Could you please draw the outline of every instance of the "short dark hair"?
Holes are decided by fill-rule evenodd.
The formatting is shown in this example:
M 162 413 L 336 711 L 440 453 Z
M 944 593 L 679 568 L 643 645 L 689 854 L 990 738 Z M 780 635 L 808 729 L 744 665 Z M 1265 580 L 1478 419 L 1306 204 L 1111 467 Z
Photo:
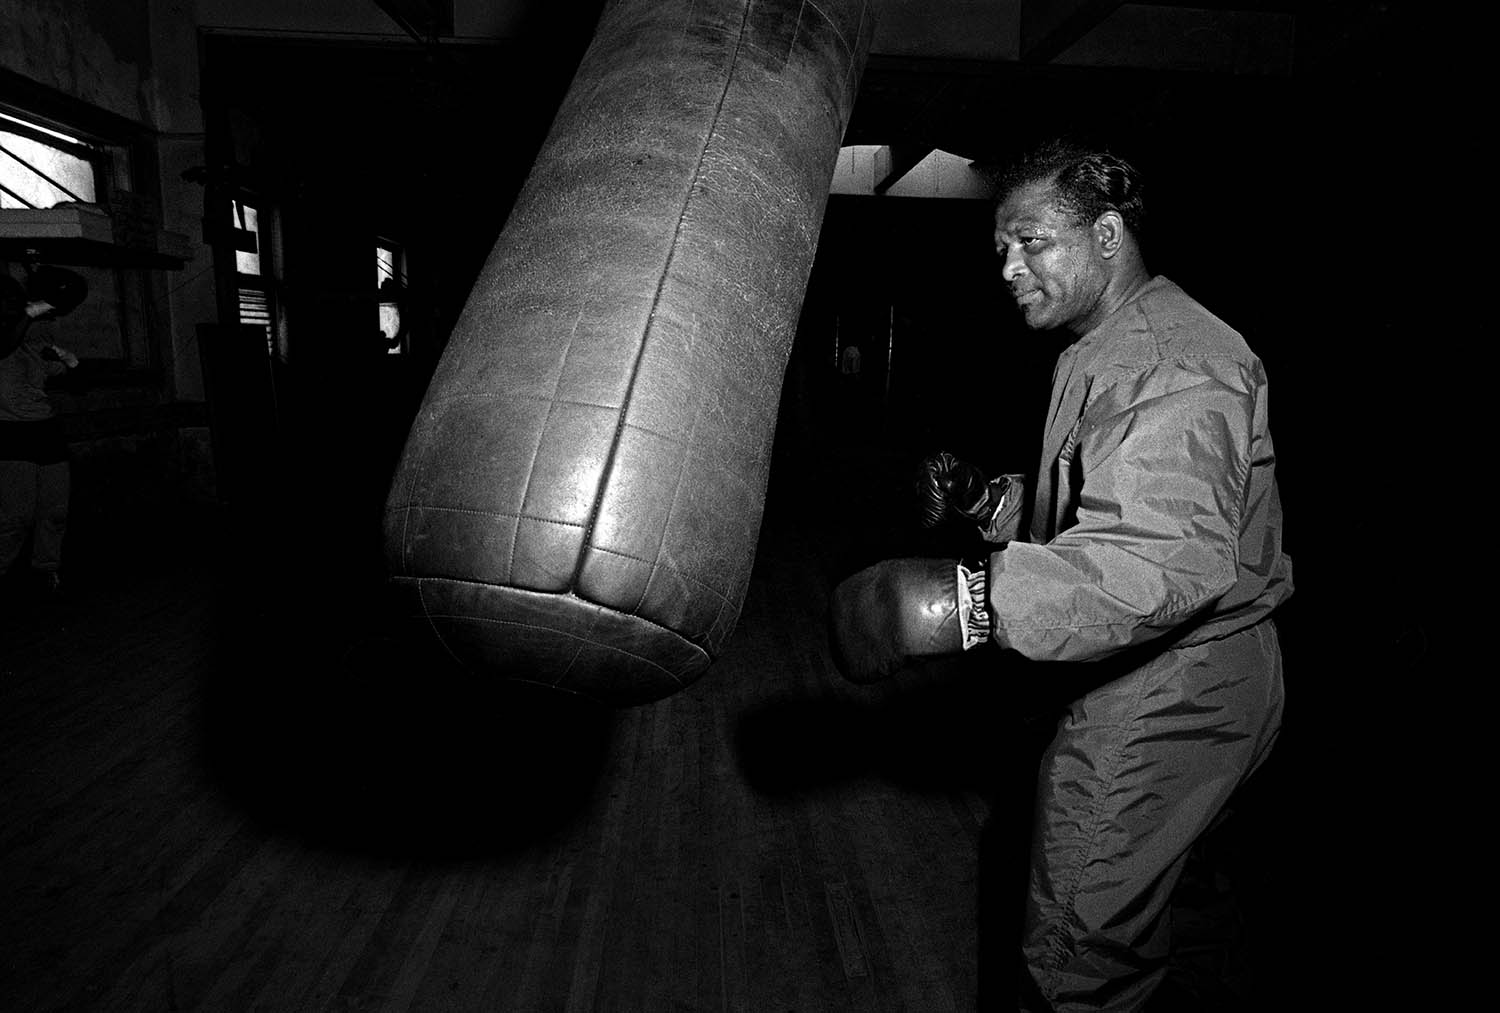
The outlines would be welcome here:
M 1058 209 L 1079 225 L 1089 226 L 1108 210 L 1118 212 L 1133 236 L 1140 242 L 1144 235 L 1145 217 L 1142 176 L 1132 164 L 1102 147 L 1060 138 L 1048 141 L 1028 151 L 1004 171 L 998 184 L 1001 200 L 1020 187 L 1038 183 L 1054 182 L 1058 198 Z

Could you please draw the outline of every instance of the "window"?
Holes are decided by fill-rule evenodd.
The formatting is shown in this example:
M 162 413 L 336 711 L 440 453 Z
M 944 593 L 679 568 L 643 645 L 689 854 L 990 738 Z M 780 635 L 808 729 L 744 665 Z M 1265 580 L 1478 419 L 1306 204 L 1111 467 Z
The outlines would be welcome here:
M 406 284 L 406 269 L 404 251 L 396 244 L 383 239 L 376 240 L 377 277 L 376 282 L 379 295 L 379 327 L 387 355 L 400 355 L 405 351 L 406 333 L 402 316 L 403 297 Z
M 0 208 L 48 209 L 62 203 L 98 203 L 96 175 L 101 155 L 79 139 L 0 112 Z
M 265 328 L 268 354 L 284 361 L 287 357 L 286 337 L 277 294 L 279 272 L 271 217 L 246 194 L 231 200 L 232 229 L 239 323 L 257 325 Z
M 48 323 L 54 339 L 83 359 L 145 369 L 156 364 L 153 335 L 152 278 L 146 269 L 123 263 L 133 241 L 140 241 L 159 214 L 131 191 L 131 145 L 139 140 L 128 133 L 103 137 L 45 111 L 0 104 L 0 212 L 7 220 L 7 255 L 31 263 L 51 263 L 82 274 L 89 288 L 82 304 L 66 316 Z M 77 105 L 67 111 L 80 125 L 92 119 L 91 111 Z M 102 224 L 108 233 L 95 232 Z

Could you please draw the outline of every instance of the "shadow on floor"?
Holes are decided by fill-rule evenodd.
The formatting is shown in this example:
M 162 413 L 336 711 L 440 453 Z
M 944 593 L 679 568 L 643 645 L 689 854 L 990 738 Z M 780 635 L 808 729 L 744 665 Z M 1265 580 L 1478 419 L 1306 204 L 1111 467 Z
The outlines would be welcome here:
M 585 808 L 597 780 L 611 732 L 611 712 L 579 697 L 465 672 L 393 627 L 383 632 L 379 608 L 360 618 L 313 604 L 257 610 L 239 593 L 226 595 L 205 704 L 204 755 L 208 767 L 236 801 L 262 822 L 321 846 L 371 854 L 440 858 L 501 854 L 542 840 Z

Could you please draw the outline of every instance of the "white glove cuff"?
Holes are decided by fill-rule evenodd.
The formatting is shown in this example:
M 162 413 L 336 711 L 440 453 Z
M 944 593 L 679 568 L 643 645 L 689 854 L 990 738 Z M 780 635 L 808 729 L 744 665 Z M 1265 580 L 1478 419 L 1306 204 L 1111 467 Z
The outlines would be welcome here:
M 963 649 L 967 650 L 990 639 L 991 635 L 987 598 L 987 582 L 985 570 L 979 569 L 971 572 L 960 563 L 957 567 L 957 595 L 959 616 L 963 633 Z

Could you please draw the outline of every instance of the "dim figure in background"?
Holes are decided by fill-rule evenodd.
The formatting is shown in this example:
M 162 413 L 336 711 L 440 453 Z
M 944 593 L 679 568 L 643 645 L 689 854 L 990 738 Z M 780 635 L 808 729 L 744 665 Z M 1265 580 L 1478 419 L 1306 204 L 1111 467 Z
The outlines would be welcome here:
M 1165 975 L 1169 943 L 1169 900 L 1191 846 L 1221 814 L 1230 795 L 1266 760 L 1281 724 L 1282 660 L 1270 613 L 1292 594 L 1291 561 L 1281 550 L 1282 525 L 1263 366 L 1239 335 L 1166 278 L 1149 274 L 1141 249 L 1143 207 L 1137 170 L 1108 152 L 1055 142 L 1022 159 L 1005 178 L 994 225 L 1002 276 L 1030 328 L 1061 339 L 1032 510 L 1023 518 L 1024 476 L 989 477 L 946 453 L 925 463 L 926 523 L 950 518 L 978 526 L 991 550 L 981 566 L 936 559 L 890 559 L 846 579 L 832 595 L 833 632 L 842 670 L 855 681 L 881 679 L 914 657 L 1003 648 L 1043 663 L 1026 671 L 1083 683 L 1061 717 L 1041 761 L 1022 943 L 1021 1009 L 1141 1011 Z
M 859 346 L 851 344 L 844 347 L 840 360 L 840 372 L 848 377 L 858 374 L 861 368 L 861 352 Z
M 70 471 L 66 441 L 45 388 L 47 381 L 78 366 L 75 354 L 51 342 L 41 322 L 72 312 L 83 300 L 87 291 L 86 281 L 76 273 L 49 266 L 32 268 L 23 284 L 8 274 L 0 275 L 0 411 L 0 581 L 10 584 L 16 579 L 12 571 L 29 539 L 31 573 L 43 593 L 53 597 L 61 592 L 60 570 L 70 491 Z

